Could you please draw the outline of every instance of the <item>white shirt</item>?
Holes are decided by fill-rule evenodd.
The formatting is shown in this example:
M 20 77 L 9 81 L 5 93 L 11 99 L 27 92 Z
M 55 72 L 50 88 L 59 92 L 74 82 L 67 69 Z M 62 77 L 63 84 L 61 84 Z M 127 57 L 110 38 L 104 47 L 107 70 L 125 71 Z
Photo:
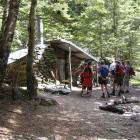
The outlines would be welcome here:
M 110 71 L 112 71 L 116 69 L 116 63 L 114 62 L 110 64 L 109 72 Z

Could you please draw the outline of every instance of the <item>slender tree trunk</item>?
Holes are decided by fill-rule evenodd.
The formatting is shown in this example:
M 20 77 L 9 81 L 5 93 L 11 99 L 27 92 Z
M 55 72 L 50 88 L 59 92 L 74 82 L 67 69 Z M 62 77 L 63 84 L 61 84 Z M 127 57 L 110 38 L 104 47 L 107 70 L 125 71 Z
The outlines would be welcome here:
M 3 24 L 2 31 L 0 41 L 0 88 L 1 86 L 5 75 L 6 67 L 7 67 L 7 63 L 10 51 L 11 48 L 14 35 L 14 31 L 15 31 L 16 24 L 19 8 L 20 0 L 11 0 L 9 4 L 9 10 L 8 17 L 4 16 L 4 20 L 6 21 L 3 21 L 4 25 Z
M 100 18 L 99 23 L 100 35 L 100 58 L 103 58 L 103 50 L 102 37 L 102 18 Z
M 4 30 L 4 27 L 6 26 L 4 26 L 8 17 L 9 5 L 9 1 L 11 0 L 4 0 L 2 1 L 3 9 L 3 16 L 2 23 L 1 32 L 5 31 Z
M 27 63 L 27 90 L 29 94 L 29 95 L 31 98 L 35 96 L 37 96 L 37 82 L 34 74 L 33 67 L 33 58 L 35 43 L 35 9 L 37 4 L 37 0 L 32 0 L 31 2 L 31 6 L 29 18 L 28 32 L 29 34 L 28 48 Z
M 114 39 L 115 37 L 117 41 L 117 37 L 118 23 L 118 10 L 117 1 L 119 0 L 114 0 L 113 3 L 113 25 Z M 114 45 L 115 45 L 114 47 L 115 51 L 114 50 L 115 54 L 114 52 L 115 60 L 117 58 L 118 54 L 118 47 L 117 49 L 116 45 L 116 41 Z
M 132 55 L 132 49 L 133 43 L 132 39 L 133 40 L 132 36 L 129 36 L 128 49 L 129 55 L 128 53 L 129 58 L 127 59 L 132 60 L 131 53 Z

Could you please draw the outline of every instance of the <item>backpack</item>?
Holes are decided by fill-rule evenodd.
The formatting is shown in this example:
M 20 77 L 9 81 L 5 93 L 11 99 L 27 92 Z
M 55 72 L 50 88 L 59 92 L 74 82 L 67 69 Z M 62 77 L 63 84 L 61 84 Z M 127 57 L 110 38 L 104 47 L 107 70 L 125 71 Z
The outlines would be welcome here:
M 117 75 L 123 77 L 124 77 L 125 73 L 125 68 L 121 65 L 118 66 Z
M 91 67 L 87 66 L 86 68 L 85 66 L 82 76 L 83 74 L 83 78 L 92 78 L 92 71 Z
M 107 77 L 109 73 L 109 69 L 107 67 L 103 66 L 101 66 L 100 69 L 100 73 L 102 77 L 106 78 Z
M 134 75 L 135 77 L 135 73 L 133 67 L 130 67 L 129 73 L 130 75 Z

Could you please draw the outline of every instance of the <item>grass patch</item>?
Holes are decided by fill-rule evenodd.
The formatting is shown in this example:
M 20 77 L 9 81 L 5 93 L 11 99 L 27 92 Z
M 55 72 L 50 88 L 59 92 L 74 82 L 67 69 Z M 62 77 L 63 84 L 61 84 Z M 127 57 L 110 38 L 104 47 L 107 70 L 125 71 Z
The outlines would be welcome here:
M 136 76 L 133 77 L 130 82 L 131 82 L 132 85 L 140 86 L 140 71 L 136 71 Z
M 135 79 L 131 79 L 131 81 L 130 81 L 132 85 L 139 86 L 140 86 L 140 80 Z

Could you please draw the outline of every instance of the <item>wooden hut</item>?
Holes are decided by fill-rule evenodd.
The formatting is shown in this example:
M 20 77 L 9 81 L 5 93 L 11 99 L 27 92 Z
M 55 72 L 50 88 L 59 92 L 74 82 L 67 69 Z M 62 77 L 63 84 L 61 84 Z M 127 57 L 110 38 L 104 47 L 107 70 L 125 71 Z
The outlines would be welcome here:
M 46 80 L 50 79 L 55 80 L 59 80 L 61 84 L 64 80 L 68 80 L 75 85 L 76 84 L 75 82 L 76 76 L 75 78 L 74 72 L 81 62 L 81 61 L 89 59 L 94 61 L 97 62 L 96 58 L 91 55 L 87 53 L 82 49 L 73 43 L 69 41 L 62 39 L 58 40 L 47 41 L 46 44 L 47 47 L 45 48 L 39 48 L 40 50 L 42 49 L 41 54 L 41 56 L 37 62 L 37 65 L 34 67 L 38 66 L 38 71 L 42 77 L 46 79 Z M 24 49 L 17 51 L 10 54 L 8 62 L 7 75 L 7 79 L 14 81 L 19 85 L 17 86 L 21 86 L 26 84 L 26 58 L 28 51 L 27 49 Z

